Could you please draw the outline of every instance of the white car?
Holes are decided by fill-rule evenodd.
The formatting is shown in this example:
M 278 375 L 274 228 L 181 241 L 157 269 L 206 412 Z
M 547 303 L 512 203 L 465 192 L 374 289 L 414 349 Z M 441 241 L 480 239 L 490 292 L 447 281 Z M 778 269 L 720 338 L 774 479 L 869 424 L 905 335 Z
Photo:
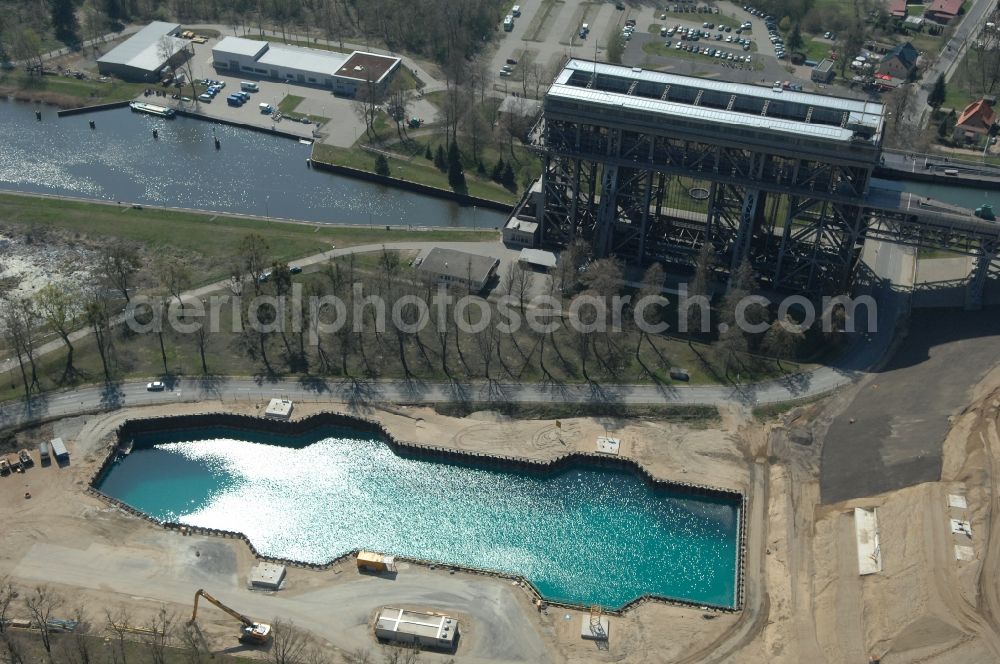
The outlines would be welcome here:
M 165 384 L 161 381 L 152 381 L 154 382 L 147 383 L 146 387 L 147 391 L 163 391 L 165 388 Z

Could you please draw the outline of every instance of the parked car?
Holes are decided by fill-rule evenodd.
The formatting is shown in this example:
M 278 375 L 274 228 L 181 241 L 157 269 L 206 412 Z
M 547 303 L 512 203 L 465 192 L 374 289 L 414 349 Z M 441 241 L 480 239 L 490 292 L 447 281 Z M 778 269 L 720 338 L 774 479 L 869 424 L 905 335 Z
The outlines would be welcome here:
M 515 65 L 519 62 L 516 59 L 512 58 L 507 58 L 506 60 L 506 64 L 511 65 Z
M 214 99 L 213 95 L 206 92 L 199 95 L 198 98 L 199 101 L 209 103 Z
M 163 391 L 165 388 L 165 384 L 161 381 L 152 381 L 154 382 L 147 383 L 146 387 L 147 391 Z

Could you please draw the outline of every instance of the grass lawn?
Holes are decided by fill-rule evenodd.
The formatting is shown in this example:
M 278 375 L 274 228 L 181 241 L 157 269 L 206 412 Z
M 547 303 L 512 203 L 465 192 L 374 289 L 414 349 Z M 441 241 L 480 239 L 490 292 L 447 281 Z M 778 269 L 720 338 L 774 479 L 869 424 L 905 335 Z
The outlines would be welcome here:
M 244 237 L 251 233 L 261 234 L 268 242 L 276 260 L 290 260 L 327 250 L 331 242 L 340 247 L 408 239 L 420 241 L 485 240 L 495 236 L 482 231 L 446 229 L 418 232 L 324 225 L 281 223 L 214 215 L 158 210 L 153 208 L 123 211 L 117 206 L 14 195 L 0 195 L 0 217 L 7 227 L 16 226 L 26 231 L 33 229 L 50 229 L 99 238 L 118 238 L 140 244 L 157 251 L 172 250 L 180 255 L 197 254 L 214 260 L 216 268 L 201 275 L 199 283 L 209 283 L 227 276 L 226 262 Z
M 321 125 L 329 122 L 329 118 L 310 114 L 306 114 L 296 113 L 295 110 L 304 99 L 304 97 L 288 94 L 278 103 L 278 110 L 285 116 L 291 119 L 296 119 L 304 117 L 308 118 L 315 124 Z
M 389 163 L 392 177 L 410 181 L 451 191 L 446 173 L 438 170 L 431 161 L 425 160 L 422 148 L 420 154 L 406 159 L 390 158 Z M 359 146 L 348 148 L 336 147 L 323 144 L 314 144 L 313 159 L 375 173 L 375 153 L 364 150 Z M 489 180 L 481 180 L 475 175 L 474 170 L 466 169 L 467 192 L 472 196 L 509 203 L 516 202 L 516 194 Z
M 288 94 L 278 103 L 278 109 L 281 113 L 286 114 L 293 112 L 304 99 L 304 97 L 295 95 Z
M 804 46 L 800 49 L 796 49 L 796 52 L 800 52 L 804 54 L 807 59 L 816 61 L 817 63 L 828 57 L 833 45 L 828 41 L 824 41 L 817 39 L 807 39 L 804 39 Z
M 142 83 L 127 83 L 113 79 L 107 82 L 84 80 L 63 76 L 29 76 L 21 69 L 0 74 L 0 90 L 19 98 L 54 102 L 64 106 L 76 106 L 93 105 L 133 99 L 151 85 Z

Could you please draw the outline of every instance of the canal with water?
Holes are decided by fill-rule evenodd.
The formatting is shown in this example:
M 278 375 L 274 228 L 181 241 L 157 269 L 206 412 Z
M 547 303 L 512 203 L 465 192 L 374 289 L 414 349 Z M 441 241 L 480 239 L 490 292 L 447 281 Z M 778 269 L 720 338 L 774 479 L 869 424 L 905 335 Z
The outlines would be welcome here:
M 137 203 L 149 206 L 181 207 L 337 224 L 499 228 L 506 220 L 505 213 L 459 205 L 450 201 L 307 168 L 311 147 L 291 139 L 194 118 L 178 117 L 170 120 L 119 109 L 58 118 L 54 107 L 42 106 L 43 121 L 35 120 L 35 104 L 0 100 L 0 189 Z M 214 148 L 213 134 L 220 138 L 221 150 Z M 158 140 L 152 139 L 153 128 L 158 129 Z M 92 119 L 97 129 L 88 127 Z
M 685 489 L 652 488 L 631 472 L 605 470 L 583 464 L 549 475 L 526 474 L 484 466 L 437 462 L 397 455 L 382 439 L 352 429 L 331 427 L 295 438 L 214 427 L 144 435 L 136 439 L 134 451 L 111 467 L 98 484 L 102 491 L 156 518 L 209 528 L 242 531 L 264 555 L 322 564 L 356 548 L 523 575 L 549 600 L 614 608 L 646 594 L 730 607 L 735 603 L 740 509 L 739 499 L 698 496 Z
M 59 118 L 53 107 L 42 107 L 43 121 L 36 121 L 34 104 L 0 100 L 0 189 L 139 203 L 144 205 L 190 208 L 337 224 L 498 228 L 507 220 L 504 214 L 350 178 L 309 169 L 305 164 L 311 148 L 291 139 L 193 118 L 179 117 L 169 120 L 132 112 L 127 108 Z M 986 190 L 918 182 L 875 179 L 872 186 L 906 191 L 972 209 L 988 201 L 1000 208 L 1000 194 Z M 221 150 L 214 149 L 213 136 L 220 137 Z M 158 129 L 159 140 L 152 140 L 152 129 Z M 96 130 L 89 129 L 89 120 L 96 122 Z

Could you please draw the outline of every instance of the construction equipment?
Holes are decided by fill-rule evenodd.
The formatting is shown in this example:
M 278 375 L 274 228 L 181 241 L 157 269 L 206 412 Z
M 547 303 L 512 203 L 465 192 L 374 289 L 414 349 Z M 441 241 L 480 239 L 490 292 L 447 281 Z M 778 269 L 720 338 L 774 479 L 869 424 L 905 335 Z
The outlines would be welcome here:
M 271 637 L 271 626 L 268 624 L 255 622 L 246 616 L 229 607 L 200 588 L 195 594 L 191 624 L 195 623 L 197 617 L 199 597 L 202 597 L 239 621 L 242 625 L 241 634 L 239 638 L 240 642 L 262 645 L 267 644 Z

